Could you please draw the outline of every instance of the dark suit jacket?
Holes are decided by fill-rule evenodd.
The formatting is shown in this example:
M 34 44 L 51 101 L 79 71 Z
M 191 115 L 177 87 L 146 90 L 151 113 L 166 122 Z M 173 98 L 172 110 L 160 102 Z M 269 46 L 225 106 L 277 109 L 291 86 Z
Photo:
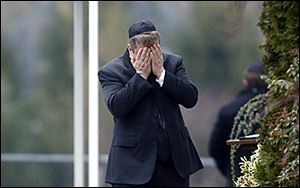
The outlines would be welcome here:
M 110 183 L 133 184 L 144 184 L 151 178 L 156 164 L 158 144 L 157 137 L 160 120 L 159 116 L 163 117 L 170 142 L 171 154 L 176 168 L 180 176 L 186 177 L 203 167 L 183 120 L 179 105 L 180 104 L 187 108 L 191 108 L 196 104 L 198 97 L 198 90 L 188 78 L 182 63 L 182 57 L 172 54 L 164 54 L 164 67 L 166 71 L 163 86 L 160 88 L 159 84 L 155 81 L 155 76 L 151 75 L 146 81 L 136 72 L 131 64 L 127 49 L 125 54 L 121 57 L 111 61 L 101 68 L 98 74 L 103 90 L 106 104 L 113 115 L 115 124 L 111 149 L 109 155 L 106 178 L 106 182 Z

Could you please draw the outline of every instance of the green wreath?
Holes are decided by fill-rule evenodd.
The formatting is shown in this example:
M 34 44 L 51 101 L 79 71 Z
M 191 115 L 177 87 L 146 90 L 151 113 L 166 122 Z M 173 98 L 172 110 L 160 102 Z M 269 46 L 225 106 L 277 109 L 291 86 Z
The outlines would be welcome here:
M 263 123 L 263 118 L 265 114 L 265 107 L 267 103 L 267 94 L 259 94 L 253 98 L 248 101 L 245 105 L 241 107 L 237 115 L 235 116 L 234 123 L 233 127 L 231 132 L 230 139 L 237 139 L 242 136 L 246 136 L 252 134 L 256 134 Z M 240 146 L 240 144 L 234 144 L 236 145 L 231 145 L 230 151 L 231 173 L 232 177 L 232 181 L 235 182 L 237 177 L 236 178 L 235 165 L 235 155 L 238 150 Z

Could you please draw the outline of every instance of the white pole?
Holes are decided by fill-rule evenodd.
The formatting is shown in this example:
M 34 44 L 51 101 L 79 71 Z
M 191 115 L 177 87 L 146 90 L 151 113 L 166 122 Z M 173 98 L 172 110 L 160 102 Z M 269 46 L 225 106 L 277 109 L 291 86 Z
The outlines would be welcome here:
M 78 2 L 74 2 L 73 6 L 74 32 L 73 36 L 74 50 L 74 109 L 74 142 L 73 140 L 74 146 L 74 187 L 84 187 L 84 140 L 83 117 L 83 107 L 84 109 L 83 100 L 84 100 L 83 93 L 83 23 L 82 2 L 80 1 Z
M 98 90 L 98 79 L 97 75 L 98 71 L 98 1 L 89 1 L 89 49 L 89 91 L 89 144 L 89 172 L 88 176 L 89 178 L 89 187 L 99 187 L 99 146 L 98 141 L 99 143 L 98 120 Z

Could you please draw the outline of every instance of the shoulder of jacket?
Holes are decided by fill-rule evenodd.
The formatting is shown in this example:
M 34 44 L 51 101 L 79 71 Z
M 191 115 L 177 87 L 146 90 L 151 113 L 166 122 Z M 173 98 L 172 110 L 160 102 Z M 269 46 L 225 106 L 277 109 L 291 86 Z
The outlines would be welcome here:
M 176 60 L 182 60 L 182 56 L 172 53 L 168 52 L 167 53 L 163 53 L 165 57 L 165 60 L 173 59 Z
M 233 100 L 223 106 L 220 111 L 220 115 L 224 117 L 233 117 L 231 116 L 235 117 L 235 116 L 243 105 L 247 103 L 247 99 L 246 101 L 245 98 L 238 96 L 236 96 Z
M 119 57 L 114 59 L 113 59 L 108 62 L 103 66 L 101 68 L 99 71 L 100 73 L 101 71 L 108 72 L 114 72 L 118 71 L 123 68 L 125 67 L 125 66 L 121 58 Z
M 124 64 L 121 58 L 119 57 L 114 59 L 113 59 L 106 63 L 101 69 L 106 70 L 107 70 L 123 67 L 124 65 Z
M 182 61 L 182 57 L 176 54 L 170 53 L 166 53 L 162 54 L 164 55 L 164 62 L 167 62 L 167 66 L 173 67 L 177 67 L 181 65 Z

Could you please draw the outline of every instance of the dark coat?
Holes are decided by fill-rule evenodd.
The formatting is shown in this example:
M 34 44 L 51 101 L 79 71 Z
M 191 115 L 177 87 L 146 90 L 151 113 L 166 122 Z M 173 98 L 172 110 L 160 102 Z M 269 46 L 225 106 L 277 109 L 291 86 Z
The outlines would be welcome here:
M 115 128 L 114 126 L 112 146 L 110 150 L 107 168 L 106 182 L 110 183 L 133 184 L 144 184 L 151 178 L 156 164 L 158 148 L 158 128 L 162 122 L 159 116 L 163 117 L 165 126 L 169 137 L 172 158 L 176 168 L 180 176 L 186 177 L 203 167 L 183 120 L 179 105 L 180 104 L 187 108 L 191 108 L 196 104 L 198 97 L 198 93 L 197 89 L 187 76 L 183 66 L 181 57 L 173 54 L 163 54 L 164 58 L 164 67 L 166 71 L 163 85 L 161 88 L 155 80 L 155 75 L 150 75 L 148 79 L 144 80 L 140 75 L 136 73 L 131 63 L 127 49 L 125 53 L 122 57 L 113 60 L 108 63 L 99 71 L 98 76 L 102 86 L 106 103 L 110 112 L 114 115 Z
M 209 145 L 209 153 L 214 159 L 218 168 L 222 174 L 226 177 L 228 181 L 228 185 L 232 184 L 231 176 L 230 157 L 230 146 L 226 145 L 226 141 L 230 138 L 231 131 L 234 123 L 234 119 L 241 107 L 245 104 L 252 98 L 259 94 L 265 93 L 267 88 L 263 87 L 256 88 L 254 87 L 248 87 L 242 89 L 235 98 L 235 99 L 220 109 L 217 120 L 214 125 L 212 133 L 210 138 Z M 245 148 L 241 148 L 239 152 L 237 153 L 235 158 L 239 160 L 242 155 L 248 157 L 252 154 L 252 150 Z M 235 168 L 239 177 L 240 171 L 239 166 L 236 166 Z

